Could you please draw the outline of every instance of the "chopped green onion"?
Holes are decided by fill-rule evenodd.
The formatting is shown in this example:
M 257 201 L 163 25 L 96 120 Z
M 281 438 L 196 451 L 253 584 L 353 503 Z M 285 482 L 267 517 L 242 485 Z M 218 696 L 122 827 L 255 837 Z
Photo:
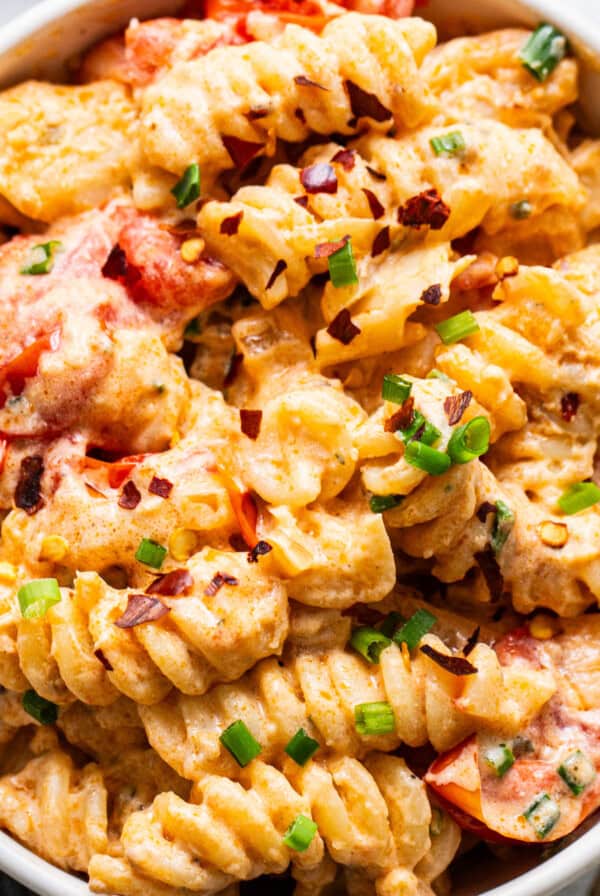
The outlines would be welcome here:
M 510 747 L 505 744 L 500 744 L 486 751 L 484 755 L 485 762 L 491 767 L 499 778 L 503 777 L 509 770 L 515 762 L 515 757 Z
M 18 589 L 18 599 L 22 617 L 27 619 L 40 618 L 44 616 L 49 608 L 61 601 L 61 593 L 57 580 L 53 578 L 32 580 Z
M 405 444 L 414 439 L 426 445 L 432 446 L 438 441 L 441 436 L 441 432 L 432 424 L 418 411 L 414 411 L 413 422 L 406 428 L 398 431 Z M 422 430 L 417 439 L 416 437 L 420 430 Z
M 418 645 L 425 634 L 427 634 L 436 623 L 437 619 L 434 615 L 424 608 L 419 608 L 413 615 L 394 635 L 393 639 L 395 643 L 400 644 L 405 643 L 409 650 L 414 650 Z
M 494 554 L 498 555 L 506 542 L 514 525 L 515 515 L 509 506 L 503 500 L 498 500 L 495 505 L 496 511 L 492 529 L 490 541 Z
M 517 220 L 524 220 L 531 216 L 533 209 L 531 203 L 525 199 L 515 203 L 510 206 L 510 213 L 513 218 Z
M 328 260 L 328 264 L 331 281 L 334 287 L 338 288 L 358 284 L 358 278 L 356 265 L 352 249 L 351 240 L 349 240 L 341 248 L 329 256 Z
M 55 723 L 58 718 L 58 706 L 40 696 L 33 690 L 28 690 L 23 694 L 22 701 L 23 709 L 31 716 L 43 725 L 50 725 Z
M 436 368 L 432 368 L 429 372 L 426 377 L 428 379 L 438 379 L 445 382 L 449 383 L 453 383 L 453 380 L 443 372 Z
M 486 417 L 479 416 L 473 418 L 467 423 L 455 429 L 448 443 L 447 450 L 452 462 L 456 464 L 465 464 L 486 453 L 489 447 L 490 433 L 490 423 Z
M 320 747 L 319 743 L 308 735 L 304 729 L 300 728 L 287 744 L 284 751 L 300 766 L 304 766 Z
M 391 640 L 383 633 L 367 626 L 362 626 L 353 631 L 349 644 L 369 662 L 373 664 L 379 663 L 381 652 L 391 644 Z
M 151 539 L 143 538 L 139 545 L 135 555 L 136 560 L 155 569 L 160 569 L 168 552 L 164 546 Z
M 300 814 L 294 820 L 286 832 L 283 839 L 284 844 L 289 848 L 297 852 L 305 852 L 310 846 L 318 829 L 316 822 L 306 816 Z
M 246 766 L 262 752 L 262 747 L 256 740 L 242 720 L 237 720 L 222 732 L 219 738 L 222 744 L 230 753 L 242 768 Z
M 534 800 L 522 815 L 527 819 L 534 829 L 538 839 L 544 839 L 554 828 L 560 817 L 560 806 L 547 793 L 543 792 L 536 796 Z
M 579 796 L 584 790 L 592 784 L 596 777 L 596 770 L 594 765 L 588 757 L 581 750 L 576 750 L 566 758 L 557 770 L 559 775 L 565 782 L 575 796 Z
M 382 387 L 382 399 L 398 404 L 403 404 L 410 395 L 412 387 L 412 383 L 401 376 L 393 373 L 384 375 Z
M 385 618 L 379 627 L 380 632 L 387 637 L 391 639 L 398 628 L 406 620 L 397 612 L 392 610 Z
M 443 155 L 452 156 L 463 154 L 466 148 L 466 144 L 463 136 L 460 131 L 453 131 L 446 134 L 431 138 L 430 143 L 432 148 L 437 156 Z
M 564 57 L 567 51 L 567 39 L 557 28 L 544 22 L 538 26 L 521 49 L 519 53 L 519 58 L 525 68 L 539 81 L 544 81 L 552 72 Z
M 399 506 L 403 500 L 403 496 L 395 495 L 373 495 L 370 499 L 369 505 L 372 512 L 379 514 Z
M 564 514 L 569 515 L 577 513 L 594 505 L 600 501 L 600 489 L 594 482 L 582 482 L 571 485 L 563 494 L 558 501 L 558 505 Z
M 447 345 L 453 344 L 479 331 L 480 327 L 476 319 L 470 310 L 465 310 L 435 325 L 435 328 L 443 343 Z
M 421 442 L 412 440 L 406 444 L 404 457 L 407 463 L 432 475 L 441 475 L 449 469 L 451 465 L 451 460 L 448 454 L 437 450 Z
M 358 733 L 362 735 L 381 735 L 393 733 L 395 729 L 395 724 L 394 717 L 391 705 L 387 702 L 382 701 L 378 702 L 365 703 L 355 706 L 355 726 Z
M 55 258 L 55 254 L 59 251 L 63 249 L 63 244 L 59 241 L 53 240 L 46 243 L 33 246 L 30 264 L 21 268 L 20 273 L 24 275 L 41 275 L 50 273 L 54 265 Z
M 198 163 L 193 163 L 187 167 L 180 181 L 172 188 L 171 193 L 175 197 L 178 208 L 183 209 L 199 198 L 200 194 L 200 169 Z

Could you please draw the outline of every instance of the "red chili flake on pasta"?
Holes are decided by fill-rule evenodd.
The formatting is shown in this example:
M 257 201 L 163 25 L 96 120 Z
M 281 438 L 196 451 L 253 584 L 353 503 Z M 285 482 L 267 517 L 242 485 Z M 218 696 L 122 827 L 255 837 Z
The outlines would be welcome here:
M 368 165 L 367 164 L 366 169 L 373 178 L 381 182 L 385 182 L 387 179 L 387 175 L 379 171 Z
M 173 483 L 166 479 L 154 476 L 151 481 L 148 488 L 150 493 L 165 499 L 168 498 L 173 487 Z
M 232 236 L 238 233 L 239 227 L 244 215 L 243 210 L 236 214 L 226 218 L 221 222 L 220 229 L 221 234 Z
M 384 214 L 386 210 L 374 192 L 366 188 L 362 190 L 366 197 L 373 217 L 376 220 L 380 219 Z
M 311 87 L 319 89 L 323 91 L 329 92 L 329 88 L 327 88 L 319 83 L 311 79 L 304 75 L 299 75 L 294 77 L 294 82 L 299 86 L 307 87 Z
M 182 568 L 174 570 L 166 574 L 159 576 L 146 590 L 146 594 L 158 594 L 164 596 L 178 596 L 189 592 L 193 588 L 194 582 L 193 578 L 187 569 Z
M 102 275 L 107 278 L 117 280 L 126 276 L 128 268 L 126 254 L 117 243 L 112 249 L 107 259 L 102 268 Z
M 371 256 L 376 257 L 388 249 L 390 245 L 390 230 L 389 226 L 385 226 L 377 235 L 374 240 L 371 251 Z
M 489 514 L 495 514 L 497 510 L 496 505 L 490 502 L 484 501 L 480 506 L 476 512 L 478 519 L 483 523 L 485 523 Z
M 350 149 L 340 149 L 335 154 L 330 161 L 341 165 L 345 171 L 350 171 L 354 169 L 356 162 L 356 155 L 354 150 Z
M 19 478 L 16 486 L 14 498 L 16 507 L 23 510 L 29 515 L 35 514 L 44 504 L 41 494 L 41 483 L 44 471 L 44 461 L 42 455 L 31 455 L 22 459 L 20 466 Z
M 403 403 L 398 411 L 385 421 L 384 427 L 384 431 L 393 433 L 400 429 L 405 429 L 412 424 L 414 416 L 414 396 L 409 396 Z
M 232 161 L 237 168 L 242 169 L 246 167 L 250 161 L 264 149 L 263 144 L 244 140 L 231 136 L 223 136 L 222 141 Z
M 324 193 L 335 194 L 338 189 L 338 184 L 337 177 L 333 168 L 327 163 L 315 163 L 315 164 L 302 169 L 300 173 L 300 180 L 307 193 L 312 194 Z
M 315 259 L 327 258 L 344 247 L 350 238 L 350 235 L 346 235 L 341 239 L 337 241 L 327 242 L 316 245 L 314 255 Z
M 345 86 L 349 96 L 351 108 L 354 116 L 358 118 L 368 117 L 377 122 L 384 122 L 392 119 L 392 112 L 382 104 L 375 94 L 367 92 L 350 80 L 345 80 Z
M 247 553 L 247 559 L 249 563 L 257 563 L 260 556 L 263 556 L 272 551 L 272 546 L 266 541 L 261 540 Z
M 429 305 L 436 306 L 440 304 L 442 293 L 442 289 L 440 284 L 433 284 L 425 289 L 421 295 L 420 300 L 422 302 Z
M 294 201 L 303 208 L 307 210 L 309 199 L 308 195 L 304 195 L 302 196 L 294 197 Z
M 472 651 L 478 642 L 480 634 L 480 626 L 477 626 L 471 634 L 467 640 L 464 646 L 462 651 L 464 656 L 468 656 Z
M 434 187 L 408 199 L 404 206 L 398 210 L 398 221 L 405 226 L 419 229 L 422 226 L 428 226 L 433 230 L 439 230 L 444 226 L 450 214 L 450 209 Z
M 287 269 L 288 265 L 283 259 L 279 259 L 276 264 L 274 269 L 266 285 L 265 289 L 268 290 L 272 287 L 280 275 Z
M 350 344 L 356 336 L 361 333 L 360 328 L 353 323 L 349 310 L 344 307 L 336 316 L 332 321 L 327 328 L 327 333 L 333 338 L 345 345 Z
M 243 360 L 243 354 L 239 353 L 234 353 L 231 357 L 227 371 L 223 383 L 224 387 L 227 387 L 233 384 L 240 370 Z
M 104 667 L 108 671 L 113 671 L 114 668 L 101 649 L 94 650 L 94 654 Z
M 141 495 L 134 482 L 130 480 L 124 486 L 118 500 L 118 506 L 124 509 L 132 510 L 138 506 L 141 500 Z
M 238 579 L 230 575 L 217 572 L 213 577 L 209 585 L 205 588 L 204 593 L 207 596 L 215 596 L 221 588 L 225 585 L 235 586 L 239 585 Z
M 490 593 L 492 603 L 500 599 L 504 592 L 504 580 L 497 561 L 490 547 L 485 550 L 475 554 L 475 559 L 480 569 Z
M 158 599 L 145 594 L 134 594 L 129 596 L 127 608 L 120 618 L 115 621 L 115 625 L 122 629 L 127 629 L 132 628 L 138 625 L 159 620 L 169 613 L 170 609 L 166 606 Z
M 420 647 L 420 651 L 431 659 L 438 665 L 453 675 L 460 676 L 464 676 L 477 673 L 478 669 L 474 666 L 465 658 L 452 655 L 447 655 L 438 651 L 431 646 L 426 644 Z
M 448 418 L 449 425 L 455 425 L 460 422 L 465 411 L 469 405 L 473 396 L 471 390 L 466 390 L 458 395 L 448 396 L 444 401 L 444 410 Z
M 580 400 L 578 393 L 570 392 L 562 396 L 561 401 L 561 415 L 565 422 L 571 422 L 571 421 L 577 413 L 579 408 Z
M 240 421 L 242 433 L 252 440 L 256 440 L 260 432 L 262 417 L 262 411 L 260 410 L 240 409 Z

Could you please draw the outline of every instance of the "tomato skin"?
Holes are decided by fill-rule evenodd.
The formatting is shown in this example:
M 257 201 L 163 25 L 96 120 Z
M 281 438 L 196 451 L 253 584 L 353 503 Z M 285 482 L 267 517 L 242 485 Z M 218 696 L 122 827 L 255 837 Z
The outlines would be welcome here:
M 106 470 L 109 487 L 117 490 L 129 477 L 135 468 L 149 456 L 149 454 L 140 454 L 125 457 L 117 461 L 111 462 L 104 461 L 91 457 L 85 457 L 85 469 L 102 469 Z
M 5 389 L 8 385 L 14 395 L 19 395 L 24 391 L 26 379 L 36 376 L 41 356 L 45 351 L 55 351 L 58 347 L 60 336 L 60 331 L 56 329 L 51 332 L 35 340 L 25 347 L 16 357 L 9 361 L 0 368 L 0 393 L 0 407 L 4 406 L 7 397 Z

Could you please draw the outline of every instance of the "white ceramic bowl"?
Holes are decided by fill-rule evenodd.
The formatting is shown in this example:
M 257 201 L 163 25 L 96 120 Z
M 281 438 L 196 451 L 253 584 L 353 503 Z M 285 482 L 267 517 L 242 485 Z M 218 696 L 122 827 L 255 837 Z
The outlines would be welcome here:
M 130 17 L 149 18 L 162 14 L 173 14 L 182 4 L 181 0 L 45 0 L 0 30 L 0 85 L 4 86 L 29 77 L 59 77 L 65 62 L 75 54 L 126 23 Z M 587 129 L 600 135 L 600 0 L 587 0 L 589 12 L 583 13 L 571 8 L 566 0 L 431 0 L 421 13 L 432 19 L 442 30 L 451 34 L 472 33 L 495 27 L 518 24 L 531 26 L 541 21 L 551 21 L 569 36 L 573 48 L 585 65 L 581 85 L 582 100 L 580 114 Z M 552 857 L 542 861 L 525 849 L 520 860 L 471 862 L 458 875 L 455 896 L 550 896 L 600 863 L 600 828 L 593 817 L 580 830 L 577 837 Z M 90 896 L 86 883 L 61 871 L 39 858 L 4 834 L 0 833 L 0 869 L 41 896 Z

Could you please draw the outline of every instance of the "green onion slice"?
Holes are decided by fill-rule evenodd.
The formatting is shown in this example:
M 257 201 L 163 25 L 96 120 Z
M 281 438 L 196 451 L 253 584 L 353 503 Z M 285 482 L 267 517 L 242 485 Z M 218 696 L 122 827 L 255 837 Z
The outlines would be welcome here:
M 40 618 L 44 616 L 49 608 L 61 601 L 61 594 L 57 579 L 52 578 L 34 580 L 20 587 L 18 591 L 18 599 L 22 617 L 27 619 Z
M 379 514 L 399 506 L 403 500 L 403 496 L 395 495 L 374 495 L 370 497 L 369 505 L 372 512 Z
M 357 732 L 362 735 L 382 735 L 393 733 L 395 729 L 395 724 L 394 717 L 391 705 L 387 702 L 382 701 L 378 702 L 365 703 L 355 706 L 355 727 Z
M 160 569 L 168 552 L 164 546 L 151 539 L 143 538 L 139 545 L 135 555 L 136 560 L 146 565 L 156 569 Z
M 543 839 L 550 833 L 557 823 L 560 817 L 560 808 L 556 801 L 546 793 L 542 792 L 537 795 L 529 807 L 524 811 L 523 815 L 534 829 L 538 839 Z
M 435 328 L 443 343 L 447 345 L 453 344 L 479 331 L 480 327 L 476 319 L 470 310 L 465 310 L 435 325 Z
M 515 757 L 510 747 L 503 743 L 491 748 L 485 752 L 484 757 L 486 763 L 491 768 L 499 778 L 503 777 L 509 770 L 515 762 Z
M 405 447 L 405 452 L 404 456 L 407 463 L 432 475 L 441 475 L 449 469 L 451 465 L 451 460 L 448 454 L 437 450 L 422 442 L 413 440 L 408 442 Z
M 405 444 L 414 439 L 426 445 L 431 446 L 435 444 L 441 436 L 441 432 L 418 411 L 414 411 L 413 421 L 409 427 L 398 431 L 398 432 Z
M 509 536 L 515 521 L 515 515 L 509 506 L 503 500 L 498 500 L 495 505 L 496 511 L 490 539 L 491 546 L 496 556 L 500 553 Z
M 590 758 L 578 749 L 567 757 L 562 763 L 557 770 L 558 773 L 575 796 L 579 796 L 584 790 L 592 784 L 596 777 L 596 769 Z
M 456 428 L 452 434 L 447 447 L 448 454 L 454 464 L 465 464 L 477 458 L 486 453 L 489 447 L 490 433 L 490 423 L 486 417 L 480 416 L 473 418 L 467 423 Z
M 358 277 L 356 265 L 350 239 L 341 248 L 328 257 L 328 264 L 331 281 L 334 287 L 338 288 L 358 284 Z
M 320 744 L 314 739 L 309 736 L 303 728 L 300 728 L 289 741 L 285 748 L 285 752 L 300 766 L 304 766 L 319 748 Z
M 600 489 L 594 482 L 582 482 L 571 485 L 563 494 L 558 501 L 558 505 L 564 514 L 569 515 L 577 513 L 594 505 L 600 501 Z
M 519 53 L 519 58 L 525 68 L 539 81 L 544 81 L 552 72 L 564 57 L 567 51 L 567 39 L 557 28 L 544 22 L 538 26 L 521 49 Z
M 367 626 L 363 626 L 354 630 L 349 643 L 354 649 L 370 663 L 375 664 L 379 663 L 381 652 L 391 644 L 391 639 L 381 632 Z
M 200 169 L 198 163 L 193 163 L 187 167 L 182 177 L 171 191 L 176 200 L 178 208 L 183 209 L 199 198 L 200 194 Z
M 297 852 L 305 852 L 310 846 L 318 829 L 316 822 L 306 816 L 300 814 L 294 820 L 286 832 L 283 838 L 284 844 L 289 848 Z
M 55 240 L 33 246 L 30 264 L 25 266 L 20 269 L 20 273 L 24 275 L 41 275 L 50 273 L 54 265 L 56 253 L 64 248 L 62 242 Z
M 246 766 L 262 752 L 262 747 L 256 740 L 242 720 L 237 720 L 222 732 L 219 738 L 222 744 L 230 753 L 242 768 Z
M 450 383 L 455 382 L 448 376 L 443 372 L 436 368 L 432 368 L 429 372 L 426 377 L 428 379 L 438 379 L 445 382 Z
M 25 711 L 42 725 L 49 725 L 53 724 L 57 721 L 59 712 L 57 705 L 47 700 L 40 696 L 33 690 L 29 690 L 23 694 L 22 701 L 22 705 Z
M 450 156 L 462 155 L 467 147 L 463 136 L 460 131 L 453 131 L 446 134 L 431 138 L 430 143 L 432 148 L 437 156 L 443 155 Z
M 393 639 L 395 643 L 400 644 L 405 643 L 409 650 L 414 650 L 418 645 L 425 634 L 427 634 L 436 623 L 437 619 L 434 615 L 424 608 L 419 608 L 413 615 L 394 635 Z
M 383 379 L 382 390 L 382 399 L 398 404 L 403 404 L 410 395 L 412 387 L 412 383 L 401 376 L 397 374 L 386 374 Z
M 510 215 L 516 220 L 523 220 L 528 218 L 531 216 L 533 209 L 532 205 L 528 200 L 524 199 L 510 205 Z

